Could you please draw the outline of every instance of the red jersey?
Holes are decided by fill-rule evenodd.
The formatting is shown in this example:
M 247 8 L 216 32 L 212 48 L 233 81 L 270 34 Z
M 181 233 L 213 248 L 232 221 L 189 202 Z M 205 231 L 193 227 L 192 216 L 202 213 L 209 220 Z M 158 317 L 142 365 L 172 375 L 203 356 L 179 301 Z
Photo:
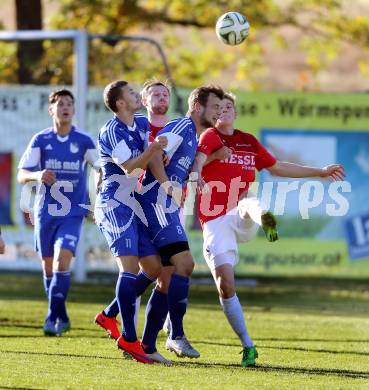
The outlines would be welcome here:
M 233 135 L 225 135 L 221 133 L 214 128 L 210 128 L 201 135 L 199 141 L 198 151 L 208 156 L 225 145 L 232 150 L 232 156 L 224 160 L 215 160 L 205 166 L 202 171 L 202 176 L 209 188 L 208 192 L 198 194 L 198 214 L 202 226 L 206 222 L 225 214 L 237 206 L 238 201 L 241 194 L 248 190 L 249 186 L 255 179 L 255 169 L 259 170 L 270 167 L 276 163 L 276 159 L 265 149 L 253 135 L 235 129 Z
M 157 134 L 164 126 L 160 127 L 155 126 L 150 123 L 149 122 L 150 133 L 149 137 L 149 141 L 151 142 L 156 138 Z

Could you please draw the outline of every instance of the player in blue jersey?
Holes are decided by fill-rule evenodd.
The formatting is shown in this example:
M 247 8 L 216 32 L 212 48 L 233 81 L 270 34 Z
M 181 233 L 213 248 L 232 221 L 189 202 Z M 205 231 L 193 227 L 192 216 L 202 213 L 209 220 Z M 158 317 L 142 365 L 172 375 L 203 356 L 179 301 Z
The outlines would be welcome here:
M 53 121 L 53 126 L 38 133 L 32 138 L 19 163 L 18 181 L 23 184 L 29 182 L 37 182 L 37 193 L 35 201 L 35 247 L 42 260 L 45 292 L 48 298 L 48 312 L 44 326 L 44 335 L 59 335 L 70 329 L 70 322 L 65 303 L 70 285 L 70 266 L 72 258 L 75 254 L 83 219 L 88 214 L 87 173 L 87 162 L 99 170 L 98 154 L 92 139 L 88 134 L 77 129 L 72 123 L 74 112 L 74 97 L 69 90 L 63 89 L 51 93 L 49 97 L 49 112 Z
M 162 327 L 168 310 L 171 322 L 171 332 L 166 343 L 166 348 L 180 356 L 185 356 L 195 358 L 201 356 L 190 344 L 184 335 L 183 326 L 183 318 L 186 312 L 189 287 L 189 279 L 195 266 L 189 248 L 187 237 L 179 217 L 179 209 L 182 190 L 188 178 L 196 153 L 198 141 L 198 137 L 205 129 L 214 125 L 220 114 L 220 106 L 223 92 L 219 87 L 206 86 L 195 89 L 190 95 L 188 103 L 189 107 L 187 116 L 170 121 L 163 129 L 159 131 L 158 136 L 166 136 L 168 143 L 165 151 L 170 160 L 168 165 L 164 167 L 161 156 L 156 155 L 150 162 L 143 181 L 142 192 L 137 197 L 149 222 L 148 229 L 151 240 L 157 249 L 162 258 L 175 266 L 175 271 L 172 277 L 167 290 L 161 289 L 157 286 L 153 291 L 148 304 L 146 313 L 147 317 L 142 342 L 146 353 L 151 353 L 155 348 L 155 344 L 158 333 Z
M 110 316 L 109 307 L 97 315 L 95 320 L 100 326 L 109 331 L 112 337 L 117 339 L 118 347 L 128 353 L 136 360 L 143 363 L 151 363 L 155 361 L 154 357 L 146 354 L 137 338 L 134 322 L 136 296 L 140 295 L 157 277 L 161 269 L 160 259 L 155 248 L 148 237 L 145 225 L 151 222 L 146 219 L 141 207 L 133 195 L 137 187 L 138 178 L 149 162 L 156 155 L 162 160 L 163 149 L 167 144 L 167 139 L 162 136 L 148 146 L 149 126 L 148 121 L 143 115 L 135 113 L 141 106 L 141 97 L 126 81 L 116 81 L 108 85 L 104 91 L 104 104 L 116 115 L 101 128 L 98 140 L 98 146 L 102 167 L 102 181 L 96 201 L 95 212 L 96 222 L 106 239 L 119 267 L 119 276 L 116 286 L 116 299 L 110 305 L 116 307 L 117 300 L 122 321 L 122 336 L 118 332 L 115 316 Z M 142 262 L 148 262 L 157 265 L 150 268 L 153 273 L 149 275 L 138 268 L 139 255 Z

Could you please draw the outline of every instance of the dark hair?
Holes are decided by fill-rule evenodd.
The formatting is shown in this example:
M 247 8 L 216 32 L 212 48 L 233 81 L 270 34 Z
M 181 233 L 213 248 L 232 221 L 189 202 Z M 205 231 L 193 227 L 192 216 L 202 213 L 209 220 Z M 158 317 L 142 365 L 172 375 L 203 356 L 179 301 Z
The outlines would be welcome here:
M 170 90 L 168 85 L 167 82 L 163 82 L 155 78 L 148 80 L 143 84 L 143 88 L 141 91 L 141 96 L 142 98 L 146 98 L 148 94 L 150 88 L 154 87 L 155 86 L 161 86 L 165 87 L 168 91 L 169 95 L 170 94 Z
M 74 104 L 74 97 L 71 91 L 68 90 L 63 88 L 63 89 L 58 90 L 51 92 L 48 98 L 48 101 L 49 105 L 53 104 L 62 96 L 70 96 Z
M 118 111 L 116 105 L 117 100 L 118 100 L 123 97 L 122 96 L 122 88 L 129 84 L 128 83 L 127 81 L 118 80 L 111 83 L 106 86 L 103 93 L 104 101 L 106 107 L 115 113 Z
M 195 104 L 198 103 L 202 106 L 206 106 L 207 101 L 210 94 L 212 93 L 218 97 L 219 99 L 223 99 L 224 95 L 224 92 L 222 88 L 218 86 L 211 85 L 207 85 L 205 86 L 199 87 L 192 91 L 188 99 L 188 102 L 189 112 L 193 112 L 194 110 Z

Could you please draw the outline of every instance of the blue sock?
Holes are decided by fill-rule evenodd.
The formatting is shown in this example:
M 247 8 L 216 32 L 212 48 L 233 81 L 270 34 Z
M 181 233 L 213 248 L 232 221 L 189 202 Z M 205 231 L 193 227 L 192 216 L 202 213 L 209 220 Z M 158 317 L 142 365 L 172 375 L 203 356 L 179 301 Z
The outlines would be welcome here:
M 143 334 L 142 343 L 144 346 L 144 351 L 147 353 L 153 353 L 157 351 L 156 346 L 156 342 L 159 331 L 161 330 L 164 324 L 168 311 L 168 296 L 154 288 L 151 295 L 146 307 L 146 317 L 144 329 Z
M 183 324 L 183 319 L 186 312 L 188 298 L 189 288 L 189 278 L 173 273 L 171 280 L 168 290 L 168 304 L 171 322 L 172 326 L 170 336 L 172 340 L 178 337 L 182 337 L 184 335 Z
M 67 297 L 70 285 L 70 272 L 54 272 L 50 285 L 49 290 L 49 309 L 47 319 L 54 321 L 58 318 L 64 322 L 68 322 L 69 320 L 66 310 L 65 302 Z
M 149 285 L 155 281 L 155 279 L 150 278 L 150 276 L 146 274 L 143 270 L 140 270 L 137 276 L 136 283 L 136 293 L 137 297 L 142 295 L 145 291 Z
M 116 298 L 114 298 L 114 299 L 103 311 L 103 312 L 107 317 L 114 318 L 119 314 L 119 307 L 118 302 Z
M 51 283 L 52 277 L 48 277 L 44 275 L 43 277 L 43 281 L 45 293 L 47 298 L 49 297 L 49 288 Z
M 136 293 L 137 297 L 142 295 L 147 288 L 155 279 L 151 279 L 144 271 L 140 270 L 139 274 L 137 275 L 136 282 Z M 118 303 L 116 297 L 103 311 L 106 316 L 108 317 L 115 318 L 119 313 L 119 308 Z
M 137 340 L 137 337 L 134 322 L 135 309 L 136 295 L 136 275 L 132 273 L 127 272 L 119 273 L 119 276 L 116 287 L 116 295 L 119 307 L 119 309 L 122 321 L 122 334 L 127 342 L 133 342 Z

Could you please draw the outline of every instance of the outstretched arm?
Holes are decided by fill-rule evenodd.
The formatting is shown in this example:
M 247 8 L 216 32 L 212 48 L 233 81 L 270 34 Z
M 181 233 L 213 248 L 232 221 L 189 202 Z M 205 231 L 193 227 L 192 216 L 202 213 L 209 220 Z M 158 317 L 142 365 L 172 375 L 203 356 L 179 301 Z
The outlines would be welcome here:
M 345 176 L 345 172 L 343 166 L 339 164 L 334 164 L 321 168 L 306 166 L 301 165 L 287 162 L 278 161 L 271 167 L 266 169 L 274 176 L 297 178 L 317 177 L 326 178 L 331 178 L 335 181 L 344 180 Z

